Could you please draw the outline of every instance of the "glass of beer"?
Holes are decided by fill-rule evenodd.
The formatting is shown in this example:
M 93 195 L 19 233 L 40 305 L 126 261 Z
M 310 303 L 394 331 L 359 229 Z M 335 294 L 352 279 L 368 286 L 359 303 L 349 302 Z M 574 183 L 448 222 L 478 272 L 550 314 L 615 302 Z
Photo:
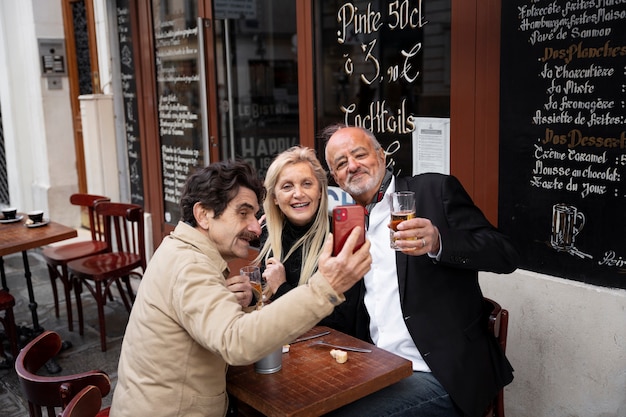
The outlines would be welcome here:
M 390 248 L 397 250 L 402 250 L 396 246 L 396 240 L 394 237 L 394 233 L 397 229 L 398 224 L 409 219 L 415 218 L 415 194 L 411 191 L 400 191 L 391 193 L 391 219 L 390 242 Z M 412 241 L 418 238 L 411 238 Z
M 245 266 L 240 269 L 240 275 L 245 275 L 249 277 L 252 288 L 253 293 L 257 301 L 256 307 L 259 308 L 263 306 L 263 281 L 260 269 L 260 267 L 253 265 L 248 265 L 250 266 Z

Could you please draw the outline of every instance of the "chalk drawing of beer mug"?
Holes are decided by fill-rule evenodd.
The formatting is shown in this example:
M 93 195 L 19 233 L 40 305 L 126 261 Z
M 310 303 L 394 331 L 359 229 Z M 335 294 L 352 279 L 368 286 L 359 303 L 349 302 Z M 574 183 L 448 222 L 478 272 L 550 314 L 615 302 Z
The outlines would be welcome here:
M 585 215 L 574 206 L 562 203 L 553 205 L 552 216 L 552 223 L 551 244 L 553 248 L 559 251 L 568 251 L 574 248 L 575 238 L 585 225 Z

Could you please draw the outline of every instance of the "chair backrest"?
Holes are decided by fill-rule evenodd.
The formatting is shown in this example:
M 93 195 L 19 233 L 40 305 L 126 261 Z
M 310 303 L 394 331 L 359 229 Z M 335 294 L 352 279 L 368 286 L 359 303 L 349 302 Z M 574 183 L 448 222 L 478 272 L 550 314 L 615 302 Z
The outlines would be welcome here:
M 229 276 L 234 276 L 240 274 L 240 269 L 244 266 L 253 264 L 255 260 L 259 253 L 259 249 L 251 246 L 248 249 L 248 254 L 247 258 L 235 258 L 229 261 L 228 265 L 230 272 Z
M 508 320 L 509 314 L 508 310 L 502 308 L 498 302 L 488 298 L 484 298 L 485 302 L 490 306 L 490 313 L 488 323 L 489 332 L 495 337 L 504 352 L 506 352 L 506 348 L 508 329 Z
M 508 330 L 508 324 L 509 314 L 508 310 L 502 308 L 500 304 L 493 300 L 485 297 L 484 300 L 486 306 L 490 311 L 488 322 L 489 333 L 493 335 L 504 353 L 506 349 Z M 501 389 L 487 411 L 486 416 L 504 417 L 504 406 L 503 389 Z
M 104 233 L 102 219 L 97 217 L 95 213 L 95 206 L 98 201 L 110 201 L 109 197 L 82 193 L 75 193 L 70 196 L 70 203 L 77 206 L 80 206 L 87 209 L 87 211 L 89 222 L 89 227 L 92 240 L 104 241 Z
M 23 394 L 29 405 L 30 416 L 42 417 L 42 408 L 46 409 L 49 417 L 56 416 L 55 408 L 64 409 L 71 400 L 74 395 L 88 385 L 94 385 L 99 389 L 102 396 L 106 395 L 110 392 L 111 386 L 110 378 L 104 371 L 94 370 L 76 374 L 53 376 L 43 376 L 36 373 L 47 361 L 57 355 L 61 348 L 61 337 L 53 331 L 45 331 L 27 344 L 20 352 L 15 362 L 15 368 Z
M 95 417 L 100 412 L 100 408 L 102 404 L 102 396 L 100 390 L 95 386 L 91 385 L 84 388 L 75 395 L 61 414 L 60 417 Z
M 144 215 L 142 207 L 138 205 L 106 201 L 104 202 L 97 202 L 95 208 L 96 214 L 103 217 L 104 221 L 104 228 L 105 240 L 108 242 L 110 251 L 132 253 L 140 256 L 142 263 L 142 267 L 145 271 L 146 263 L 144 225 Z

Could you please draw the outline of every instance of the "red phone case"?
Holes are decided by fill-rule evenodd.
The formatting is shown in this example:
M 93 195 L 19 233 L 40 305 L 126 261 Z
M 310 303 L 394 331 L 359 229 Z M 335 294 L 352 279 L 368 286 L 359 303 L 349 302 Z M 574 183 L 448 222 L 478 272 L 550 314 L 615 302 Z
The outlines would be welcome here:
M 333 208 L 333 218 L 332 216 L 334 243 L 333 254 L 335 256 L 340 252 L 344 245 L 353 228 L 360 225 L 362 230 L 354 250 L 356 250 L 361 247 L 365 241 L 365 211 L 363 207 L 359 205 L 343 205 Z

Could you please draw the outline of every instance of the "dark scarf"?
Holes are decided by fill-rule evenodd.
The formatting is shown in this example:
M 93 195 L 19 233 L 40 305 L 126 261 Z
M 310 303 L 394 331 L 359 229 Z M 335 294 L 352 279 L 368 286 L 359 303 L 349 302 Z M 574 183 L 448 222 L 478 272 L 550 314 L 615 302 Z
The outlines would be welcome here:
M 391 167 L 387 167 L 385 173 L 384 177 L 379 190 L 377 194 L 373 198 L 371 202 L 367 205 L 365 209 L 366 213 L 366 228 L 369 228 L 369 215 L 373 209 L 376 204 L 382 200 L 387 189 L 390 184 L 393 174 Z

